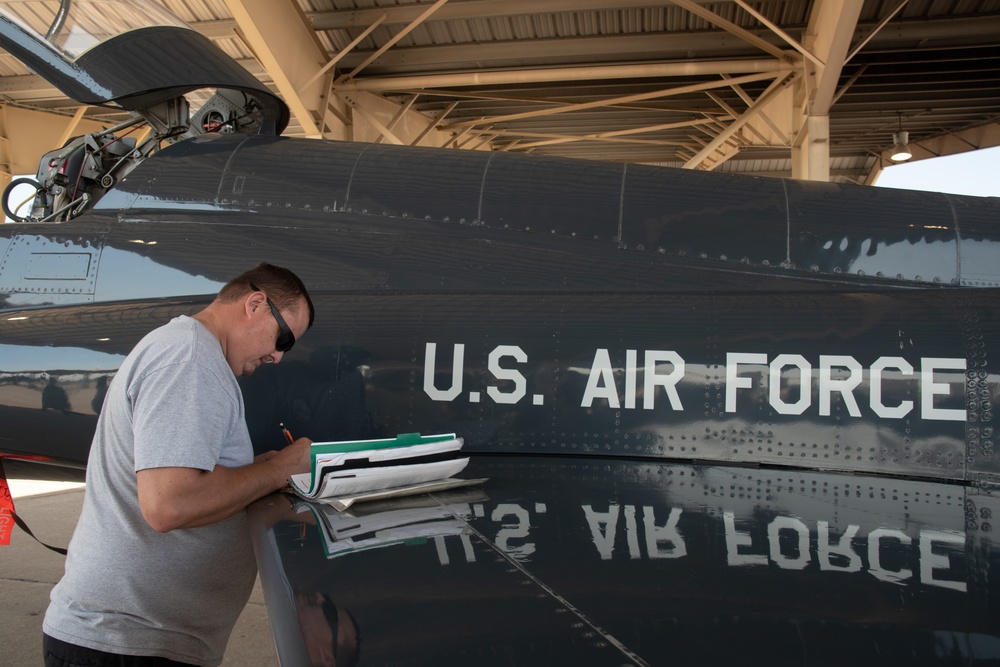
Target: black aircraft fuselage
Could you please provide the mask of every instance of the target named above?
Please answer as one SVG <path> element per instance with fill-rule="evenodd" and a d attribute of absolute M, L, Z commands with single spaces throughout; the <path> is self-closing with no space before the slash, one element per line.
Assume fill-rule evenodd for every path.
<path fill-rule="evenodd" d="M 1000 334 L 1000 200 L 510 154 L 281 138 L 289 113 L 283 102 L 202 36 L 182 25 L 135 25 L 66 59 L 65 44 L 80 44 L 101 6 L 77 0 L 48 20 L 23 2 L 0 9 L 0 45 L 76 100 L 128 109 L 135 117 L 118 126 L 71 140 L 42 158 L 30 214 L 0 228 L 0 463 L 12 474 L 81 475 L 108 387 L 129 350 L 152 328 L 205 307 L 229 279 L 263 260 L 287 267 L 302 277 L 316 306 L 316 323 L 282 360 L 240 379 L 250 433 L 257 452 L 284 446 L 281 429 L 319 441 L 452 432 L 464 438 L 468 475 L 488 481 L 458 495 L 428 494 L 339 511 L 270 494 L 247 511 L 279 661 L 296 666 L 326 654 L 368 665 L 874 664 L 997 664 L 1000 552 L 992 532 L 1000 478 L 997 438 Z M 132 0 L 120 18 L 162 18 L 162 7 Z M 192 115 L 185 95 L 205 87 L 217 92 Z M 143 120 L 153 130 L 146 141 L 126 136 Z"/>
<path fill-rule="evenodd" d="M 252 437 L 259 451 L 282 445 L 278 423 L 316 440 L 390 436 L 403 432 L 457 431 L 471 452 L 630 456 L 838 470 L 993 484 L 1000 474 L 993 430 L 998 383 L 991 354 L 998 344 L 998 200 L 517 155 L 208 133 L 173 145 L 143 162 L 84 215 L 66 222 L 6 224 L 0 230 L 0 451 L 83 466 L 104 392 L 124 356 L 145 333 L 177 315 L 193 313 L 209 302 L 225 280 L 264 259 L 291 268 L 303 278 L 317 305 L 316 325 L 283 361 L 242 379 Z"/>

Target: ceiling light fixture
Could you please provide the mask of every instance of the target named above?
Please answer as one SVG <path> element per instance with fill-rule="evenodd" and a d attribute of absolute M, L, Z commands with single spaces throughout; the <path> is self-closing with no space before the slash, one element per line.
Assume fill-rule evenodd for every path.
<path fill-rule="evenodd" d="M 893 141 L 894 145 L 890 154 L 890 159 L 894 162 L 904 162 L 912 158 L 912 153 L 908 145 L 908 131 L 903 130 L 901 126 L 901 114 L 899 114 L 899 130 L 893 133 Z"/>

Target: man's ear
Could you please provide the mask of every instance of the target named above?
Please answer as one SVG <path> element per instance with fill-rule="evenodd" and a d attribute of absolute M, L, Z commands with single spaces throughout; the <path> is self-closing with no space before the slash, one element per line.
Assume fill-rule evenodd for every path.
<path fill-rule="evenodd" d="M 258 291 L 254 291 L 247 295 L 244 300 L 244 307 L 245 313 L 248 317 L 252 317 L 260 308 L 266 306 L 266 298 L 262 292 Z"/>

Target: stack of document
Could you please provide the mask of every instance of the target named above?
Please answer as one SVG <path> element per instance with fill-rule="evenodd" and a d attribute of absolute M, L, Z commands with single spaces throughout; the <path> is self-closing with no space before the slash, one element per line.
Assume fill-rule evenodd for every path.
<path fill-rule="evenodd" d="M 339 511 L 327 503 L 301 503 L 297 510 L 301 512 L 308 510 L 313 514 L 321 533 L 325 555 L 329 558 L 351 553 L 403 543 L 418 544 L 433 538 L 468 534 L 467 522 L 472 516 L 471 503 L 489 500 L 485 493 L 475 490 L 437 492 L 434 497 L 427 495 L 366 503 L 359 509 Z"/>
<path fill-rule="evenodd" d="M 414 487 L 444 480 L 460 472 L 467 464 L 470 458 L 461 456 L 462 438 L 456 437 L 454 433 L 426 436 L 411 432 L 387 439 L 332 442 L 316 442 L 311 445 L 311 472 L 291 476 L 290 489 L 305 499 L 326 499 L 385 491 L 400 488 Z"/>

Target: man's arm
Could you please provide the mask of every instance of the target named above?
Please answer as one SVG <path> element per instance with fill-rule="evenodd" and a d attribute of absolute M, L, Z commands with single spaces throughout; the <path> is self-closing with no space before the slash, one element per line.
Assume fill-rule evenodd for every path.
<path fill-rule="evenodd" d="M 211 471 L 180 467 L 149 468 L 138 471 L 138 500 L 142 514 L 152 528 L 162 533 L 181 528 L 193 528 L 218 522 L 236 514 L 256 499 L 283 487 L 291 475 L 308 471 L 310 467 L 309 456 L 310 439 L 301 438 L 283 449 L 268 456 L 261 455 L 251 465 L 235 468 L 217 466 Z"/>

